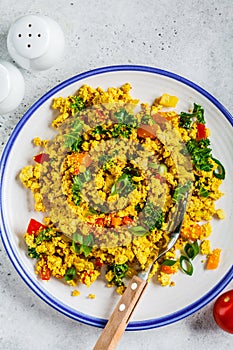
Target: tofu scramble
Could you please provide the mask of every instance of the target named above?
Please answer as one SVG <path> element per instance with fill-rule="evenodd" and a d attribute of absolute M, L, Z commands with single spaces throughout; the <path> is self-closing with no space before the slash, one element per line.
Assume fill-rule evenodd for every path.
<path fill-rule="evenodd" d="M 206 257 L 205 268 L 210 269 L 218 268 L 221 250 L 215 247 L 212 251 L 210 240 L 212 218 L 224 219 L 224 211 L 215 208 L 215 202 L 223 195 L 219 188 L 225 176 L 225 169 L 218 159 L 213 158 L 209 138 L 209 130 L 206 126 L 203 108 L 194 103 L 192 111 L 177 113 L 174 109 L 178 101 L 177 97 L 166 94 L 156 98 L 152 105 L 141 103 L 130 96 L 131 85 L 127 83 L 119 88 L 97 89 L 84 85 L 73 96 L 55 98 L 52 107 L 60 112 L 51 124 L 57 131 L 57 135 L 51 140 L 34 139 L 34 145 L 43 149 L 34 158 L 34 164 L 25 166 L 21 171 L 19 176 L 24 186 L 32 191 L 35 203 L 35 210 L 45 214 L 43 223 L 31 218 L 25 236 L 29 257 L 36 259 L 35 271 L 44 280 L 48 280 L 52 277 L 65 280 L 70 286 L 76 286 L 80 283 L 90 286 L 100 275 L 104 268 L 107 286 L 115 286 L 119 294 L 123 294 L 126 279 L 149 267 L 162 246 L 166 245 L 169 239 L 169 225 L 177 203 L 188 190 L 190 195 L 180 237 L 174 247 L 158 262 L 153 267 L 150 278 L 154 276 L 162 286 L 173 285 L 172 276 L 180 270 L 189 275 L 193 273 L 193 260 L 199 253 Z M 72 295 L 80 295 L 76 289 Z"/>

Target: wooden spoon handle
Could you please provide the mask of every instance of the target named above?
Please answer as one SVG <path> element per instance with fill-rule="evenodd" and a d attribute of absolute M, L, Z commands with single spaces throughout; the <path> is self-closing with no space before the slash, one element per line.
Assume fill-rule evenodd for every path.
<path fill-rule="evenodd" d="M 93 350 L 113 350 L 115 349 L 120 338 L 124 332 L 135 308 L 148 282 L 142 279 L 137 276 L 134 276 L 125 291 L 113 312 L 110 318 L 98 340 Z"/>

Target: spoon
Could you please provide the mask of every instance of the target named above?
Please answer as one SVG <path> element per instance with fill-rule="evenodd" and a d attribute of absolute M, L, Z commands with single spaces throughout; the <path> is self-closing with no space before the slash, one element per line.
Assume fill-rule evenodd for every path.
<path fill-rule="evenodd" d="M 174 246 L 177 241 L 179 237 L 182 225 L 187 203 L 188 196 L 188 192 L 185 193 L 184 199 L 179 201 L 177 205 L 177 209 L 175 212 L 174 219 L 171 221 L 170 219 L 171 224 L 169 230 L 171 232 L 169 241 L 166 247 L 161 248 L 157 257 L 156 258 L 147 270 L 141 272 L 133 277 L 130 282 L 115 308 L 98 340 L 97 341 L 93 349 L 94 350 L 113 350 L 116 348 L 117 344 L 124 332 L 134 311 L 148 284 L 149 276 L 153 266 L 158 260 Z"/>

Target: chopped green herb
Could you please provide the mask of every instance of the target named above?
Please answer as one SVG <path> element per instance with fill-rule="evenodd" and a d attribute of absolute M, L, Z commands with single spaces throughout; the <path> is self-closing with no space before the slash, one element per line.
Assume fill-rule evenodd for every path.
<path fill-rule="evenodd" d="M 209 196 L 209 191 L 204 188 L 206 187 L 200 187 L 199 191 L 199 195 L 206 198 Z"/>
<path fill-rule="evenodd" d="M 71 99 L 70 108 L 72 108 L 76 114 L 79 111 L 83 110 L 85 107 L 84 101 L 80 97 L 76 96 L 72 96 Z"/>
<path fill-rule="evenodd" d="M 179 126 L 184 128 L 186 129 L 190 129 L 192 124 L 194 120 L 192 119 L 196 118 L 195 119 L 198 123 L 205 124 L 204 111 L 203 107 L 194 103 L 194 105 L 193 112 L 191 113 L 181 112 L 179 116 L 180 116 L 180 119 Z"/>
<path fill-rule="evenodd" d="M 41 254 L 37 253 L 36 248 L 32 247 L 34 248 L 28 248 L 28 256 L 31 256 L 29 257 L 37 259 L 41 256 L 39 255 Z"/>
<path fill-rule="evenodd" d="M 92 131 L 92 135 L 98 135 L 107 134 L 108 130 L 106 129 L 101 125 L 97 125 Z"/>
<path fill-rule="evenodd" d="M 121 108 L 120 110 L 114 113 L 114 115 L 119 123 L 122 124 L 129 124 L 134 127 L 137 127 L 138 123 L 137 120 L 134 115 L 129 114 L 126 110 L 127 109 Z"/>
<path fill-rule="evenodd" d="M 112 129 L 111 130 L 111 135 L 113 138 L 117 138 L 121 136 L 121 137 L 126 138 L 128 138 L 132 133 L 133 129 L 132 125 L 128 124 L 124 124 L 120 123 L 118 124 L 114 124 Z"/>
<path fill-rule="evenodd" d="M 165 259 L 162 264 L 163 265 L 167 266 L 171 266 L 175 265 L 177 261 L 176 260 L 166 259 Z"/>
<path fill-rule="evenodd" d="M 73 280 L 76 274 L 76 269 L 73 265 L 71 268 L 67 269 L 67 270 L 65 274 L 64 278 L 66 281 L 70 281 Z"/>
<path fill-rule="evenodd" d="M 51 230 L 51 228 L 47 228 L 45 229 L 40 231 L 39 235 L 36 237 L 35 237 L 34 241 L 36 245 L 38 245 L 43 241 L 47 241 L 51 240 L 54 236 L 53 234 L 49 234 L 49 233 Z"/>
<path fill-rule="evenodd" d="M 91 180 L 91 176 L 90 169 L 87 169 L 86 171 L 74 176 L 73 179 L 72 191 L 73 199 L 75 205 L 79 206 L 81 202 L 82 197 L 81 196 L 81 190 L 83 186 L 84 183 L 89 181 Z"/>
<path fill-rule="evenodd" d="M 187 142 L 187 148 L 191 157 L 192 160 L 197 169 L 205 171 L 210 171 L 213 167 L 214 166 L 210 163 L 211 155 L 211 151 L 212 151 L 210 147 L 207 147 L 211 144 L 209 139 L 202 139 L 199 141 L 192 139 Z"/>
<path fill-rule="evenodd" d="M 144 115 L 141 120 L 141 124 L 147 125 L 151 125 L 155 124 L 155 122 L 151 117 L 150 115 Z"/>
<path fill-rule="evenodd" d="M 117 287 L 122 286 L 124 285 L 123 278 L 127 277 L 126 276 L 126 272 L 127 272 L 129 268 L 127 264 L 125 263 L 123 264 L 112 264 L 107 267 L 107 272 L 112 271 L 114 276 L 110 283 L 115 284 Z"/>
<path fill-rule="evenodd" d="M 81 254 L 83 253 L 86 258 L 89 255 L 93 248 L 94 242 L 94 238 L 91 232 L 88 236 L 83 236 L 82 234 L 76 233 L 72 235 L 72 247 L 76 254 Z"/>
<path fill-rule="evenodd" d="M 175 190 L 172 198 L 175 203 L 179 202 L 189 190 L 191 187 L 191 181 L 187 181 L 184 185 L 178 185 Z"/>
<path fill-rule="evenodd" d="M 164 221 L 164 214 L 161 208 L 157 207 L 154 206 L 152 202 L 148 202 L 145 204 L 144 211 L 145 216 L 144 223 L 147 228 L 147 230 L 151 231 L 155 229 L 155 228 L 159 229 L 161 228 Z"/>
<path fill-rule="evenodd" d="M 100 156 L 99 157 L 99 166 L 102 166 L 104 171 L 108 170 L 115 164 L 113 158 L 119 153 L 117 152 L 119 151 L 115 150 L 111 153 L 113 154 L 107 154 L 109 155 L 104 154 Z"/>
<path fill-rule="evenodd" d="M 65 147 L 69 148 L 74 151 L 79 151 L 81 148 L 81 146 L 84 141 L 82 134 L 81 136 L 83 125 L 82 123 L 77 117 L 71 126 L 71 129 L 69 133 L 64 135 L 64 143 Z"/>
<path fill-rule="evenodd" d="M 139 203 L 135 205 L 135 209 L 138 213 L 141 212 L 142 209 L 140 204 Z"/>

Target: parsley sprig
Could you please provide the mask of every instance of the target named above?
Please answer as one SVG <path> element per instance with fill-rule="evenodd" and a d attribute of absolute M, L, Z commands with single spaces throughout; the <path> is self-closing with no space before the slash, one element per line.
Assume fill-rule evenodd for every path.
<path fill-rule="evenodd" d="M 117 287 L 122 286 L 124 285 L 123 278 L 127 277 L 126 276 L 126 272 L 127 272 L 129 268 L 127 264 L 125 263 L 123 264 L 114 264 L 108 265 L 107 270 L 107 272 L 112 271 L 114 276 L 113 278 L 110 282 L 111 284 L 115 284 Z"/>
<path fill-rule="evenodd" d="M 194 105 L 192 113 L 181 112 L 179 116 L 180 118 L 179 126 L 184 128 L 186 129 L 190 129 L 193 122 L 196 121 L 199 123 L 205 124 L 204 111 L 203 107 L 202 106 L 195 103 L 194 104 Z"/>

